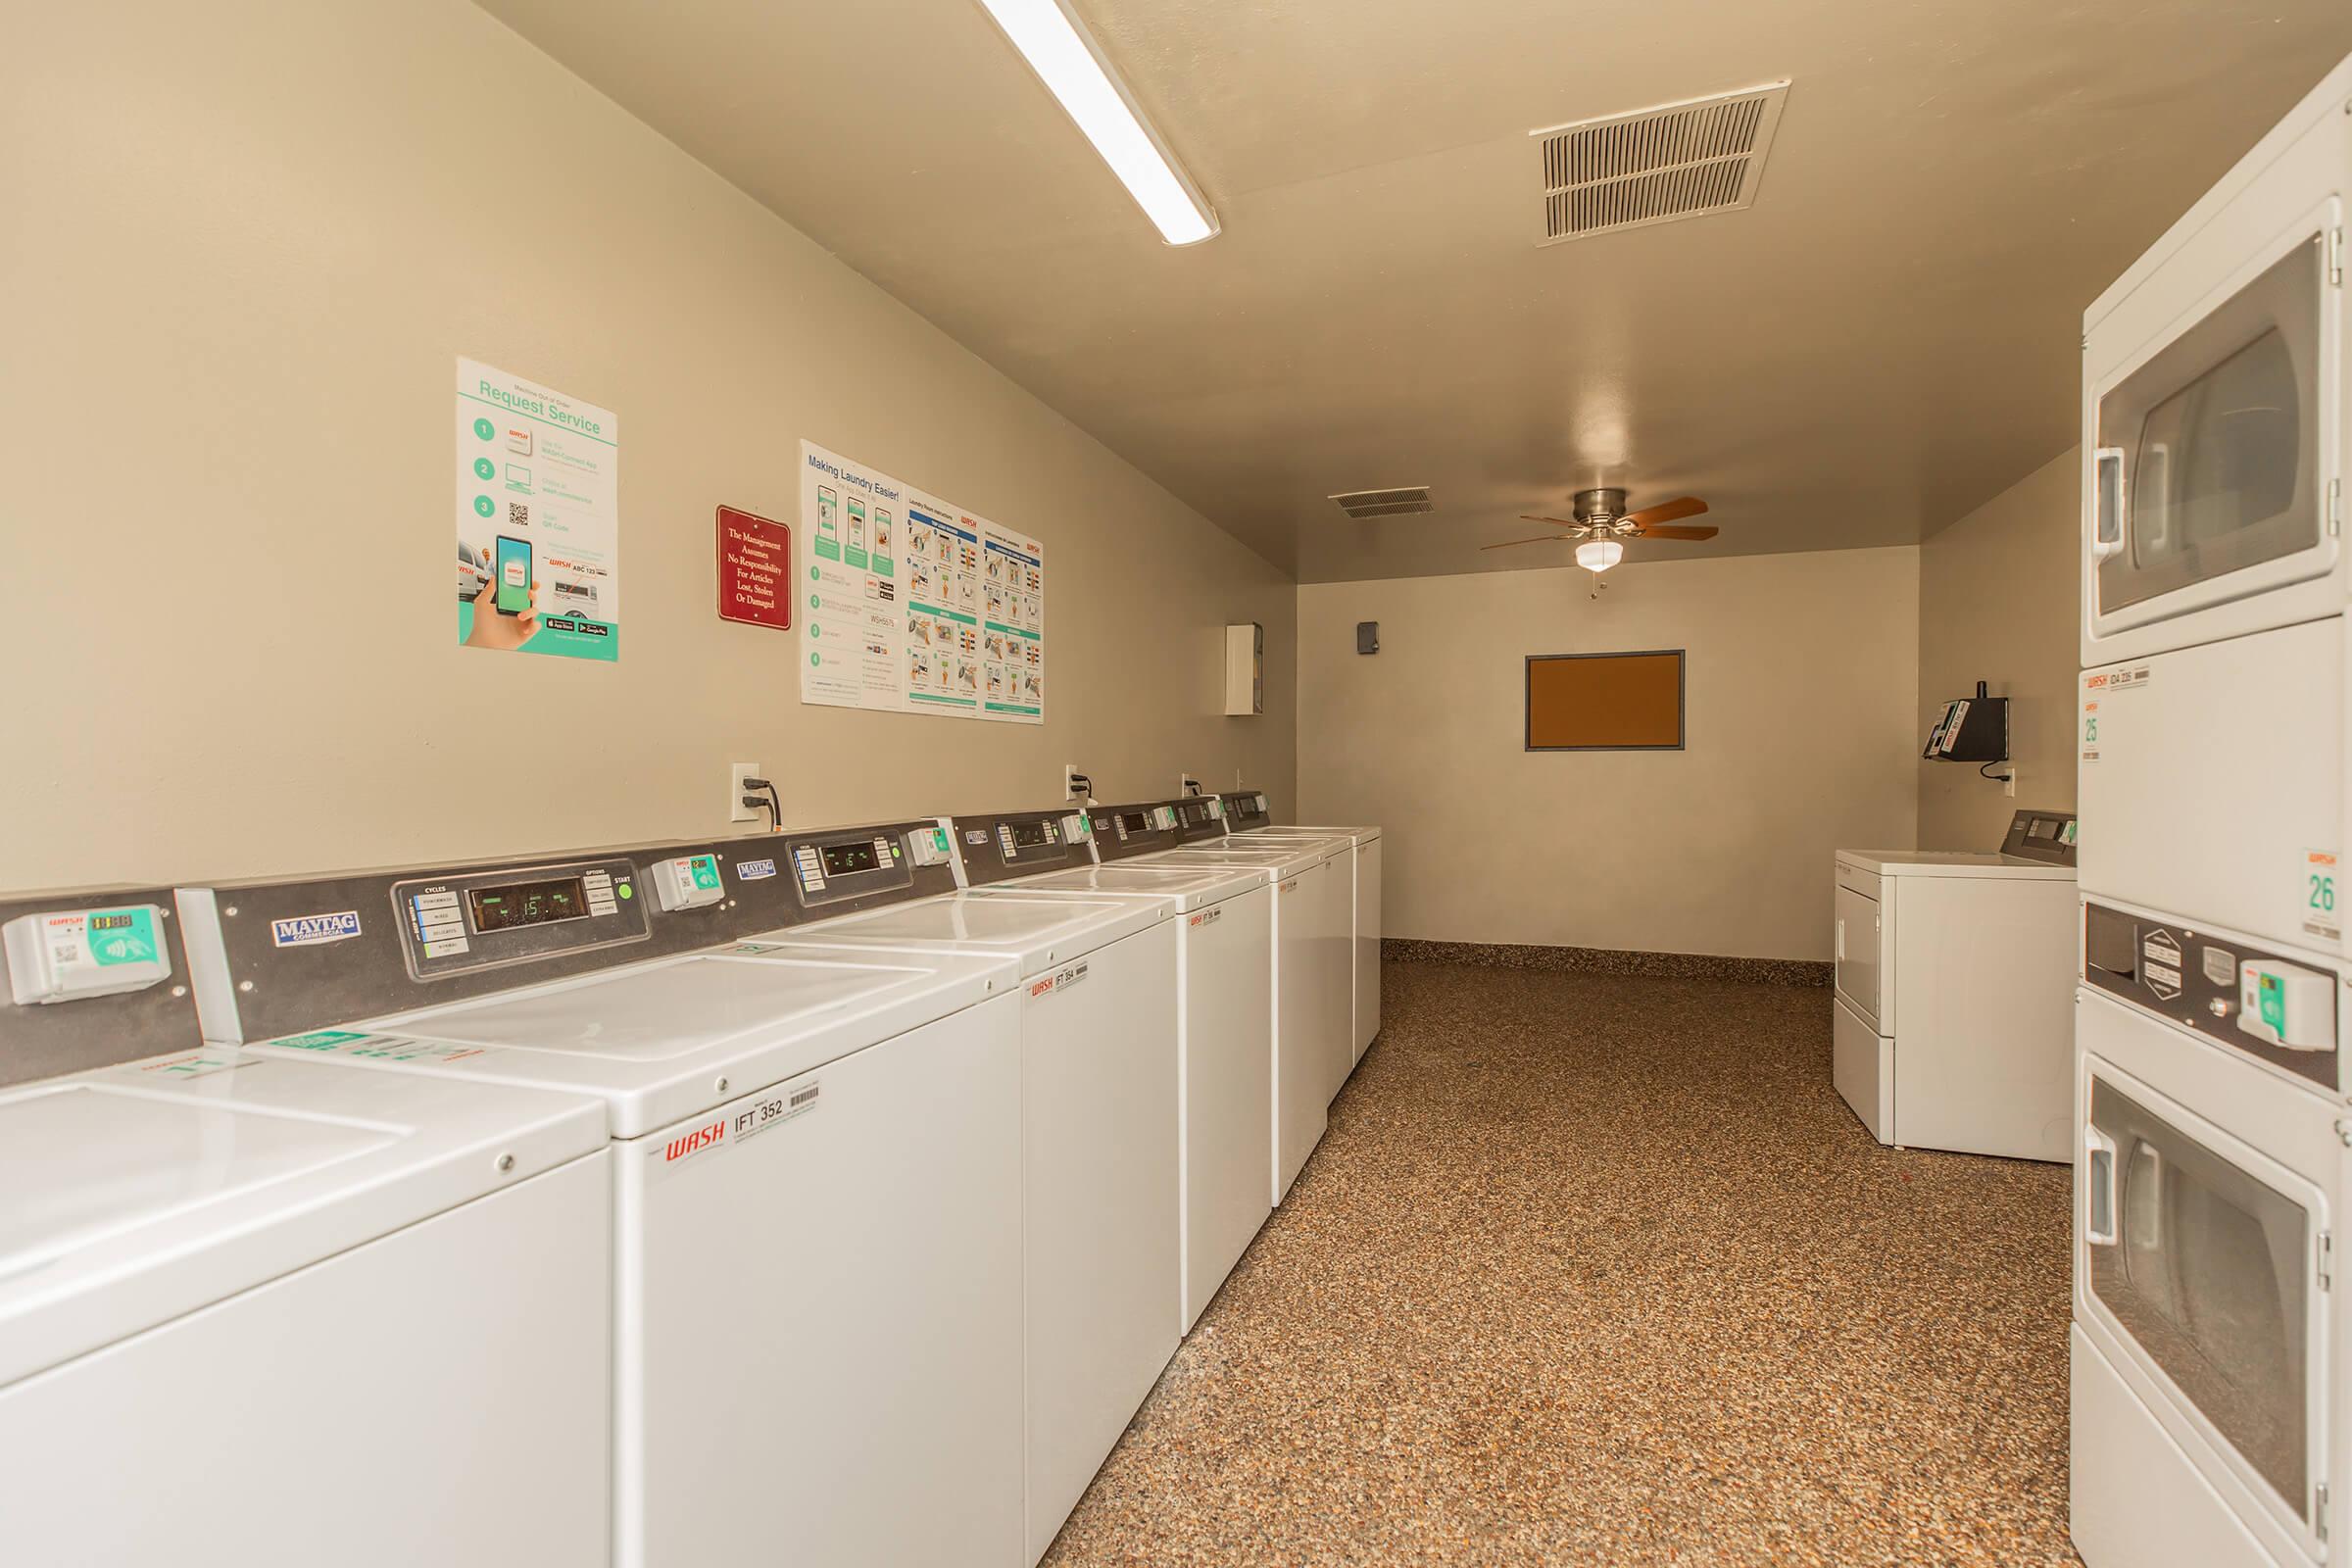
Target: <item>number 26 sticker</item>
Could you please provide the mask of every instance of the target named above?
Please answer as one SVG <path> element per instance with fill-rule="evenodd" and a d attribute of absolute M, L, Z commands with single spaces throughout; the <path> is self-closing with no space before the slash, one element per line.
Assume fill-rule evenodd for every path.
<path fill-rule="evenodd" d="M 2337 856 L 2334 852 L 2308 851 L 2305 858 L 2302 883 L 2303 928 L 2307 933 L 2331 940 L 2341 939 L 2341 924 L 2337 909 Z"/>

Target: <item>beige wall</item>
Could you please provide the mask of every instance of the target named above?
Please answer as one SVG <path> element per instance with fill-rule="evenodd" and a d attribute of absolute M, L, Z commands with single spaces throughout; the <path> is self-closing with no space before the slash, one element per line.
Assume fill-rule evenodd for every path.
<path fill-rule="evenodd" d="M 16 7 L 0 61 L 0 648 L 12 676 L 0 795 L 0 886 L 260 874 L 701 833 L 723 822 L 728 761 L 757 759 L 777 780 L 798 823 L 1050 803 L 1070 760 L 1114 797 L 1172 794 L 1180 769 L 1290 791 L 1295 760 L 1294 590 L 1287 578 L 906 309 L 463 0 L 186 6 Z M 1051 552 L 1049 722 L 1042 729 L 802 708 L 792 637 L 714 618 L 712 510 L 720 502 L 793 518 L 800 438 L 808 437 L 1044 539 Z M 454 359 L 465 354 L 614 410 L 620 420 L 626 651 L 616 667 L 461 650 L 454 641 L 449 431 Z M 1224 622 L 1266 624 L 1268 714 L 1218 717 Z"/>
<path fill-rule="evenodd" d="M 2009 699 L 2010 748 L 2019 784 L 2013 798 L 1972 764 L 1919 762 L 1919 844 L 1928 849 L 1994 850 L 2017 808 L 2071 808 L 2076 804 L 2075 687 L 2079 664 L 2079 454 L 2072 448 L 1921 546 L 1919 654 L 1921 741 L 1945 701 L 1973 694 L 1977 680 Z"/>
<path fill-rule="evenodd" d="M 1916 826 L 1918 551 L 1900 548 L 1621 565 L 1598 601 L 1588 597 L 1589 574 L 1570 568 L 1302 586 L 1299 592 L 1300 821 L 1383 823 L 1387 929 L 1396 936 L 1820 959 L 1829 956 L 1833 851 L 1841 846 L 1909 848 Z M 1523 660 L 1530 654 L 1687 648 L 1687 751 L 1650 753 L 1527 753 L 1523 748 Z M 1379 620 L 1381 653 L 1358 657 L 1352 627 Z"/>

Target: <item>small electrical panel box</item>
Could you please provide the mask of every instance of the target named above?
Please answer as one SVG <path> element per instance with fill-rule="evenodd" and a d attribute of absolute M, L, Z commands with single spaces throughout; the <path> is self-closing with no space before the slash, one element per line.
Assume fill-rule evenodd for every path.
<path fill-rule="evenodd" d="M 1947 702 L 1932 729 L 1922 754 L 1924 759 L 1980 764 L 2007 760 L 2007 698 L 1988 696 L 1986 683 L 1980 681 L 1974 696 Z"/>
<path fill-rule="evenodd" d="M 1 930 L 13 1002 L 21 1005 L 41 1004 L 113 995 L 144 989 L 172 977 L 172 959 L 162 927 L 167 912 L 154 904 L 29 913 L 9 921 Z"/>
<path fill-rule="evenodd" d="M 2332 1051 L 2336 1045 L 2332 976 L 2274 958 L 2244 959 L 2238 969 L 2240 1004 L 2237 1022 L 2240 1029 L 2274 1045 L 2296 1051 Z"/>
<path fill-rule="evenodd" d="M 1378 621 L 1363 621 L 1356 624 L 1356 652 L 1360 655 L 1376 655 L 1379 651 Z"/>
<path fill-rule="evenodd" d="M 1263 627 L 1255 622 L 1226 626 L 1226 681 L 1224 713 L 1228 715 L 1252 715 L 1263 713 Z"/>
<path fill-rule="evenodd" d="M 652 878 L 661 907 L 669 912 L 705 906 L 720 902 L 725 894 L 715 855 L 706 853 L 655 861 L 652 865 Z"/>

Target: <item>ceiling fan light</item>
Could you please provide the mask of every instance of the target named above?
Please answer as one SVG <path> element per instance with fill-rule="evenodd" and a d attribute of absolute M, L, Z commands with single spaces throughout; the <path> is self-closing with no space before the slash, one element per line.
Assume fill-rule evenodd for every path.
<path fill-rule="evenodd" d="M 1596 538 L 1586 540 L 1577 546 L 1573 556 L 1577 564 L 1597 574 L 1605 571 L 1619 563 L 1624 555 L 1624 544 L 1616 539 Z"/>

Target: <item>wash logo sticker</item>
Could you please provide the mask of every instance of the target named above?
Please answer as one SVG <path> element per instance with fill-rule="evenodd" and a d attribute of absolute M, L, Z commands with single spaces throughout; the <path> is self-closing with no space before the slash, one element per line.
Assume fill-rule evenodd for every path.
<path fill-rule="evenodd" d="M 317 945 L 352 939 L 362 935 L 361 919 L 356 910 L 341 911 L 278 919 L 271 921 L 271 939 L 274 946 L 281 948 Z"/>
<path fill-rule="evenodd" d="M 1051 975 L 1033 982 L 1029 989 L 1029 996 L 1034 999 L 1065 991 L 1085 981 L 1089 973 L 1089 964 L 1083 961 L 1065 967 Z"/>

